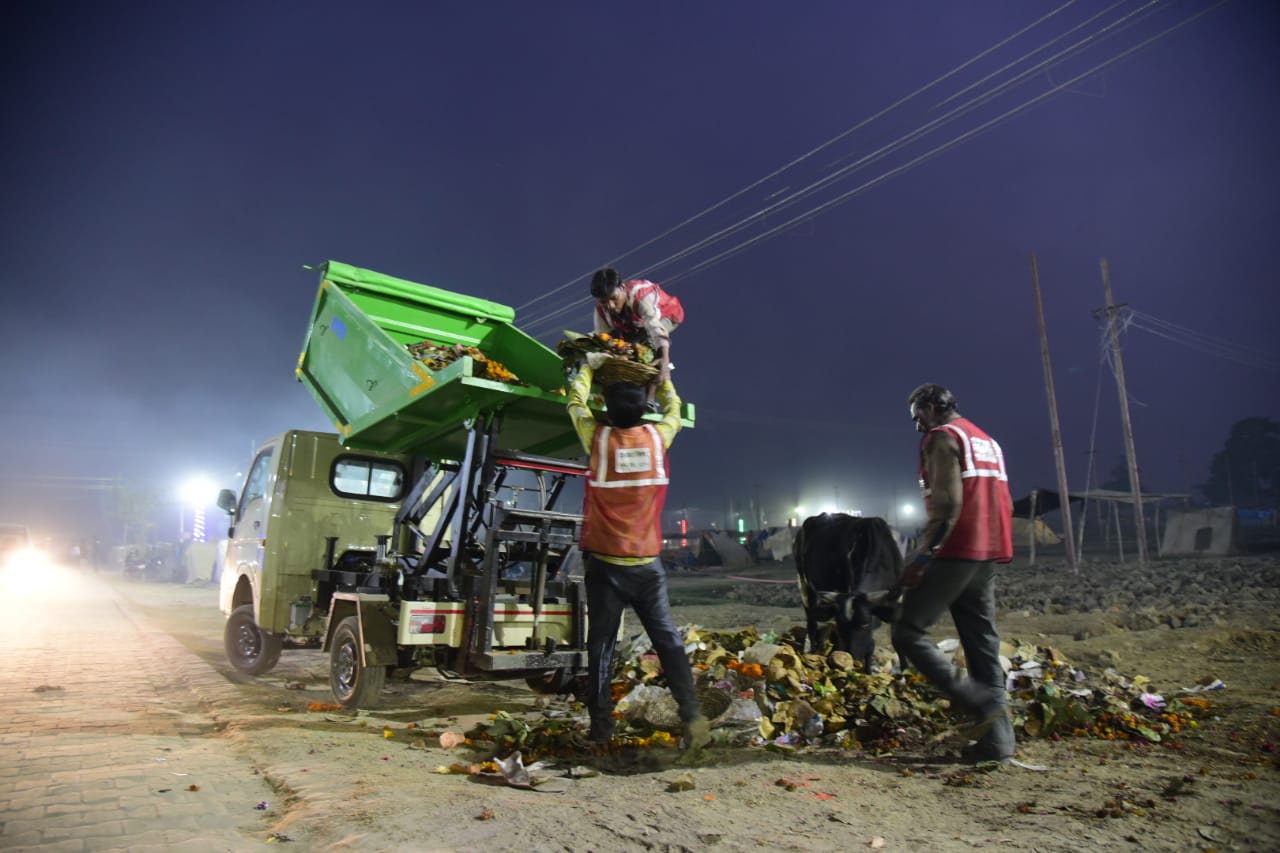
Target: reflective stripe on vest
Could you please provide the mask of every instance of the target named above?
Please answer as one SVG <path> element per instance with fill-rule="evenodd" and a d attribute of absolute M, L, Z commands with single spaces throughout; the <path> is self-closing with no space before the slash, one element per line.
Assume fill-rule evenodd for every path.
<path fill-rule="evenodd" d="M 597 454 L 597 466 L 589 483 L 594 488 L 617 488 L 666 485 L 670 482 L 666 472 L 662 437 L 651 423 L 642 425 L 650 439 L 650 448 L 614 448 L 616 458 L 613 467 L 616 474 L 626 474 L 629 468 L 635 471 L 657 472 L 658 476 L 641 478 L 632 477 L 610 480 L 610 469 L 608 452 L 611 427 L 601 426 L 597 438 L 600 450 Z M 644 458 L 637 454 L 637 450 L 646 451 Z M 652 451 L 652 458 L 647 455 L 648 451 Z"/>
<path fill-rule="evenodd" d="M 592 445 L 591 466 L 585 486 L 584 515 L 580 545 L 585 552 L 622 557 L 656 557 L 662 550 L 661 516 L 668 486 L 664 443 L 660 432 L 652 424 L 642 424 L 637 427 L 618 429 L 602 426 L 598 428 Z"/>
<path fill-rule="evenodd" d="M 949 423 L 941 425 L 938 429 L 945 429 L 958 438 L 962 447 L 962 479 L 976 477 L 994 477 L 1007 482 L 1007 474 L 1001 449 L 995 439 L 970 436 L 964 429 Z M 978 468 L 975 464 L 979 462 L 988 465 L 995 464 L 996 468 Z"/>

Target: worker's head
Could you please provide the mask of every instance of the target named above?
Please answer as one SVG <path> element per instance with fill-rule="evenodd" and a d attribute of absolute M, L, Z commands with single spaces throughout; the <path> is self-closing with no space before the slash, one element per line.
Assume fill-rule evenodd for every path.
<path fill-rule="evenodd" d="M 604 398 L 607 409 L 606 414 L 612 426 L 623 429 L 636 426 L 642 422 L 647 400 L 647 393 L 644 387 L 632 382 L 615 382 L 604 387 Z"/>
<path fill-rule="evenodd" d="M 592 276 L 591 294 L 594 299 L 605 304 L 612 311 L 618 311 L 622 308 L 625 301 L 625 292 L 622 286 L 623 282 L 621 277 L 617 270 L 611 267 L 606 267 L 596 271 Z"/>
<path fill-rule="evenodd" d="M 909 397 L 909 410 L 917 431 L 925 432 L 947 422 L 956 414 L 956 401 L 952 393 L 945 387 L 937 384 L 925 384 L 916 388 Z"/>

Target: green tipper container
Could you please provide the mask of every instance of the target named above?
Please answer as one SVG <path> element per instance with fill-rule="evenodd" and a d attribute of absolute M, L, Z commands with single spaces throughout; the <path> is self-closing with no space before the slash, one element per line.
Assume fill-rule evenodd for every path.
<path fill-rule="evenodd" d="M 513 325 L 515 311 L 507 306 L 331 261 L 320 267 L 321 280 L 296 374 L 334 424 L 344 446 L 417 454 L 433 459 L 460 459 L 464 451 L 468 428 L 479 417 L 499 413 L 498 448 L 571 459 L 585 455 L 566 412 L 565 379 L 560 356 Z M 473 376 L 475 361 L 466 356 L 435 372 L 411 356 L 405 346 L 425 340 L 439 344 L 473 346 L 508 367 L 525 385 L 513 385 Z M 692 406 L 685 406 L 684 423 L 692 426 Z"/>

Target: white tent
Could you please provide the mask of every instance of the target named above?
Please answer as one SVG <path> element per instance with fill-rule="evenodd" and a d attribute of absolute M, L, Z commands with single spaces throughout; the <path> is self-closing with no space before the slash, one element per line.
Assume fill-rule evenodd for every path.
<path fill-rule="evenodd" d="M 1240 552 L 1237 514 L 1234 507 L 1213 507 L 1204 509 L 1168 514 L 1161 543 L 1161 554 L 1209 554 L 1224 555 Z"/>
<path fill-rule="evenodd" d="M 787 527 L 779 527 L 771 529 L 761 543 L 760 554 L 762 558 L 780 561 L 787 559 L 792 556 L 795 528 Z"/>
<path fill-rule="evenodd" d="M 745 547 L 740 544 L 737 539 L 722 531 L 709 531 L 703 533 L 700 539 L 698 555 L 699 565 L 729 569 L 739 569 L 753 564 L 751 558 Z"/>
<path fill-rule="evenodd" d="M 1013 521 L 1012 534 L 1015 547 L 1028 546 L 1034 536 L 1035 545 L 1056 545 L 1061 543 L 1061 537 L 1057 534 L 1040 518 L 1032 520 L 1014 517 Z"/>

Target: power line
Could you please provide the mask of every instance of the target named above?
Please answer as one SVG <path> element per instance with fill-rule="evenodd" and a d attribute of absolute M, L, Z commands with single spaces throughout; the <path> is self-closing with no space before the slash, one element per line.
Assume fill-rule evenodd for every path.
<path fill-rule="evenodd" d="M 800 222 L 830 209 L 901 173 L 913 168 L 1036 105 L 1047 98 L 1108 67 L 1203 16 L 1228 1 L 1221 0 L 1211 6 L 1187 17 L 1172 26 L 1001 114 L 905 163 L 878 176 L 857 187 L 684 270 L 665 276 L 664 281 L 672 281 L 703 270 L 745 250 L 756 243 L 789 229 Z M 856 162 L 818 180 L 785 198 L 646 268 L 645 272 L 682 259 L 699 250 L 742 230 L 755 220 L 796 203 L 801 199 L 868 164 L 880 159 L 989 100 L 997 92 L 1007 89 L 1028 75 L 1044 68 L 1061 57 L 1061 51 L 989 92 L 975 98 L 871 153 Z M 591 302 L 590 297 L 584 297 L 525 322 L 526 330 L 537 327 Z M 1091 36 L 1078 42 L 1067 50 L 1078 49 L 1117 23 L 1113 22 Z"/>
<path fill-rule="evenodd" d="M 1136 15 L 1139 21 L 1166 0 L 1149 0 L 1146 4 L 1104 25 L 1090 35 L 1048 57 L 1010 79 L 1000 86 L 977 98 L 970 103 L 979 105 L 1010 86 L 1042 70 L 1046 70 L 1056 62 L 1063 61 L 1079 54 L 1094 41 L 1100 39 L 1104 40 L 1123 31 L 1138 21 L 1128 21 Z M 1123 4 L 1123 0 L 1090 18 L 1051 41 L 1000 68 L 963 90 L 954 94 L 937 106 L 947 103 L 979 85 L 1011 68 Z"/>
<path fill-rule="evenodd" d="M 667 276 L 667 280 L 673 280 L 702 270 L 731 256 L 760 241 L 787 229 L 806 218 L 826 211 L 877 185 L 922 163 L 988 130 L 1037 104 L 1060 91 L 1104 69 L 1200 17 L 1229 0 L 1220 0 L 1211 7 L 1189 17 L 1169 28 L 1123 52 L 1092 67 L 1087 70 L 958 136 L 861 185 L 788 220 L 781 224 L 672 276 Z"/>
<path fill-rule="evenodd" d="M 1246 366 L 1276 371 L 1280 371 L 1280 359 L 1269 353 L 1199 332 L 1130 308 L 1127 324 L 1156 336 L 1187 347 L 1197 351 Z"/>
<path fill-rule="evenodd" d="M 921 94 L 936 86 L 1075 4 L 1079 0 L 1068 0 L 1068 2 L 958 65 L 924 86 L 916 90 L 759 179 L 610 261 L 607 265 L 613 265 L 716 210 L 774 178 L 907 103 Z M 516 310 L 522 310 L 569 287 L 593 271 L 593 269 L 581 274 L 519 306 Z"/>
<path fill-rule="evenodd" d="M 1012 87 L 1029 75 L 1045 69 L 1068 51 L 1063 51 L 1044 60 L 1016 77 L 930 121 L 829 175 L 825 176 L 778 202 L 690 247 L 649 266 L 645 272 L 681 259 L 721 237 L 741 230 L 752 219 L 785 209 L 804 197 L 828 186 L 868 165 L 881 160 L 960 117 Z M 1067 50 L 1076 50 L 1100 35 L 1101 31 L 1077 43 Z M 1075 82 L 1069 81 L 1047 93 L 1051 94 Z M 809 214 L 804 214 L 801 219 L 809 218 Z M 1053 43 L 1054 39 L 1041 48 Z M 1157 3 L 1164 0 L 1151 0 Z"/>

